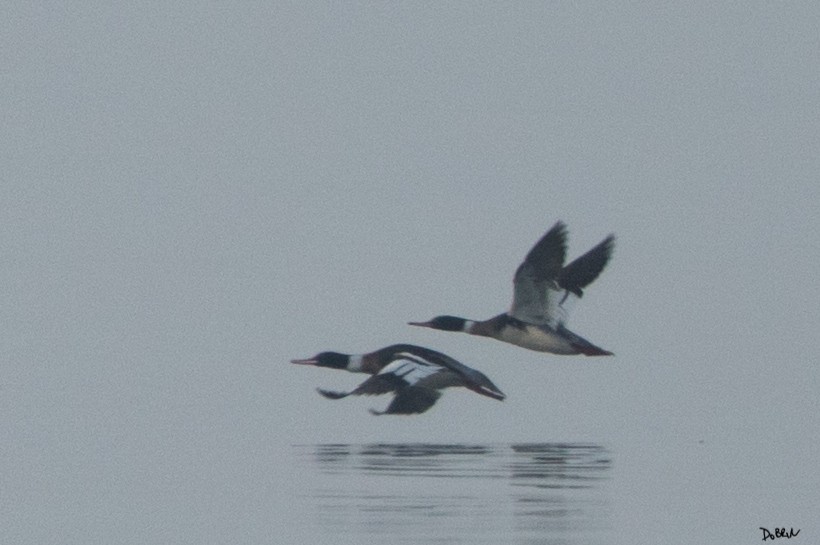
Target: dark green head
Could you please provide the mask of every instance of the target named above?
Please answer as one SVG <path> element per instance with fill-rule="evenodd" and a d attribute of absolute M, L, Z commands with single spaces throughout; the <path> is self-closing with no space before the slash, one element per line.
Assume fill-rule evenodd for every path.
<path fill-rule="evenodd" d="M 350 362 L 351 356 L 347 354 L 337 353 L 339 352 L 326 351 L 318 354 L 311 358 L 305 359 L 297 359 L 291 360 L 291 363 L 305 365 L 311 365 L 320 367 L 324 367 L 336 369 L 347 369 Z"/>
<path fill-rule="evenodd" d="M 426 322 L 408 322 L 409 325 L 424 327 L 441 330 L 448 331 L 463 332 L 467 321 L 466 319 L 458 317 L 446 315 L 437 316 Z"/>

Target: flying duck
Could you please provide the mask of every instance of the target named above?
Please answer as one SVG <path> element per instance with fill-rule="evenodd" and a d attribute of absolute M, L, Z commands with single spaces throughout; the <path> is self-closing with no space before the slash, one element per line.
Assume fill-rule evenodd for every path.
<path fill-rule="evenodd" d="M 509 311 L 483 321 L 477 321 L 451 316 L 438 316 L 426 322 L 408 322 L 412 325 L 447 331 L 453 331 L 489 337 L 532 350 L 566 355 L 581 354 L 588 356 L 612 355 L 612 353 L 593 344 L 565 327 L 570 303 L 583 296 L 583 289 L 598 277 L 610 258 L 613 249 L 615 237 L 611 234 L 589 251 L 564 267 L 566 248 L 566 225 L 559 220 L 534 246 L 515 272 L 513 300 Z"/>
<path fill-rule="evenodd" d="M 449 387 L 463 386 L 479 394 L 502 401 L 505 396 L 484 374 L 463 364 L 444 354 L 427 348 L 409 344 L 395 344 L 366 354 L 351 355 L 334 352 L 322 352 L 311 358 L 290 360 L 293 364 L 311 365 L 371 374 L 369 378 L 350 392 L 340 392 L 318 389 L 319 393 L 330 399 L 340 399 L 349 395 L 375 395 L 394 392 L 393 399 L 385 411 L 369 410 L 373 414 L 420 414 L 432 407 L 441 394 L 440 390 Z"/>

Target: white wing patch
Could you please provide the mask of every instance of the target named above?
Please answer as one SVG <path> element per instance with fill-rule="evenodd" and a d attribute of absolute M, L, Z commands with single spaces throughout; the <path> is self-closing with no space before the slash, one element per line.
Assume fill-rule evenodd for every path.
<path fill-rule="evenodd" d="M 569 301 L 565 301 L 565 296 L 568 292 L 550 287 L 547 292 L 545 311 L 545 318 L 544 322 L 551 327 L 555 328 L 562 323 L 566 323 L 569 309 L 564 305 Z"/>
<path fill-rule="evenodd" d="M 413 385 L 425 378 L 440 372 L 442 368 L 438 366 L 426 364 L 423 360 L 419 360 L 415 358 L 399 359 L 390 363 L 380 371 L 379 375 L 388 374 L 392 374 L 400 378 L 409 385 Z"/>
<path fill-rule="evenodd" d="M 566 325 L 570 314 L 572 310 L 575 306 L 579 298 L 574 294 L 566 290 L 562 290 L 557 294 L 556 301 L 556 305 L 554 311 L 555 319 L 555 323 Z"/>

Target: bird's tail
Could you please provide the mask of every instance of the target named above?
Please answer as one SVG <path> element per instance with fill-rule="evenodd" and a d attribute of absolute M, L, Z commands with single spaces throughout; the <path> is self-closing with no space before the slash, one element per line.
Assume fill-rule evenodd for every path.
<path fill-rule="evenodd" d="M 563 326 L 559 326 L 559 331 L 572 345 L 579 353 L 588 356 L 605 356 L 614 355 L 614 354 L 593 344 L 582 337 L 572 332 Z"/>

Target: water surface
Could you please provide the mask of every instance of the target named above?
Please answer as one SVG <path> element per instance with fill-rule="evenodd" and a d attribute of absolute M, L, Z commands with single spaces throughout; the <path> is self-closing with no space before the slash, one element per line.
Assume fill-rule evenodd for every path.
<path fill-rule="evenodd" d="M 611 526 L 608 482 L 613 462 L 610 453 L 600 445 L 547 443 L 479 444 L 376 443 L 299 445 L 293 447 L 302 483 L 295 497 L 301 503 L 302 523 L 310 525 L 316 538 L 323 542 L 368 542 L 377 537 L 392 543 L 603 543 Z"/>

